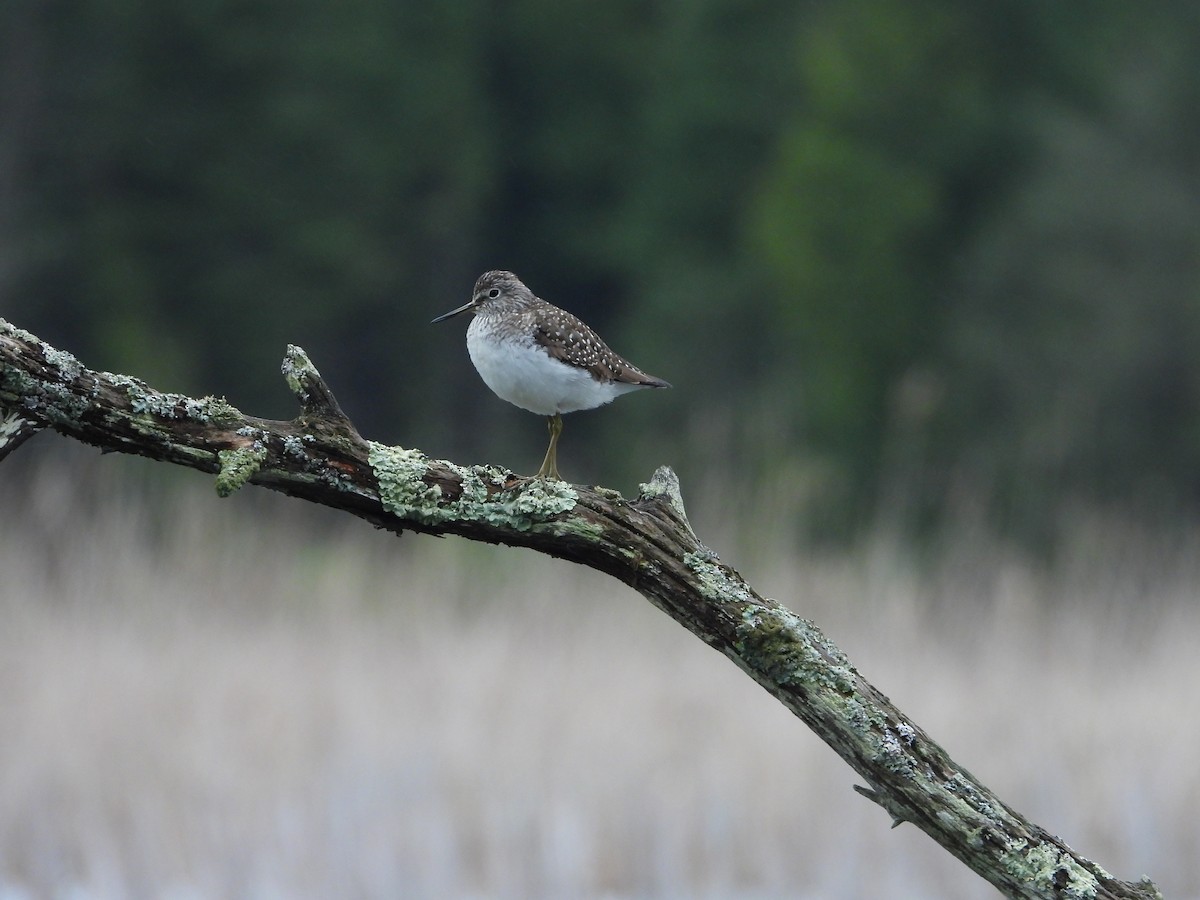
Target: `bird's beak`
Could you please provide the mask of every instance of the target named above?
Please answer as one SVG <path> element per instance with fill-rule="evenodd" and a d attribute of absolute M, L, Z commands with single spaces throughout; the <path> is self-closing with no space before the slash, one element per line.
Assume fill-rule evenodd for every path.
<path fill-rule="evenodd" d="M 474 308 L 475 304 L 473 300 L 466 304 L 449 312 L 432 319 L 430 324 L 437 323 L 451 318 Z"/>

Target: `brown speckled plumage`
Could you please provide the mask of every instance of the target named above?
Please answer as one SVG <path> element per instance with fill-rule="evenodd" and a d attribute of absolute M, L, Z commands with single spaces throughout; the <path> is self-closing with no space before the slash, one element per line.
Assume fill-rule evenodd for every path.
<path fill-rule="evenodd" d="M 539 298 L 511 272 L 497 270 L 487 272 L 477 280 L 473 293 L 473 301 L 478 303 L 481 315 L 485 306 L 493 305 L 506 307 L 501 311 L 513 314 L 519 308 L 520 316 L 512 316 L 514 327 L 528 327 L 535 343 L 544 348 L 551 357 L 588 371 L 600 382 L 616 382 L 653 387 L 668 387 L 668 383 L 644 372 L 616 353 L 586 324 L 574 315 Z M 493 289 L 500 292 L 496 298 L 488 295 Z"/>

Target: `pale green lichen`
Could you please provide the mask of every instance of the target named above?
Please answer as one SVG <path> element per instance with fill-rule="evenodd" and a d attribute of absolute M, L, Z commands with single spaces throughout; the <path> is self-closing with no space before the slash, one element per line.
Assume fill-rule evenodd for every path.
<path fill-rule="evenodd" d="M 680 484 L 678 478 L 670 467 L 660 466 L 653 474 L 650 481 L 639 485 L 640 496 L 648 499 L 666 496 L 669 500 L 680 495 Z"/>
<path fill-rule="evenodd" d="M 73 380 L 79 378 L 86 370 L 80 362 L 73 354 L 41 343 L 42 355 L 49 364 L 57 368 L 65 377 Z"/>
<path fill-rule="evenodd" d="M 283 446 L 284 454 L 300 460 L 308 460 L 308 455 L 304 444 L 315 442 L 315 437 L 310 434 L 306 433 L 301 436 L 291 435 L 285 438 L 283 442 Z"/>
<path fill-rule="evenodd" d="M 916 778 L 921 777 L 932 782 L 936 777 L 927 763 L 918 771 L 918 761 L 910 751 L 915 746 L 917 738 L 916 730 L 906 722 L 895 723 L 875 705 L 864 705 L 856 694 L 845 697 L 843 707 L 845 718 L 856 730 L 868 751 L 868 756 L 872 761 L 895 774 Z M 848 668 L 843 674 L 848 674 L 854 670 Z"/>
<path fill-rule="evenodd" d="M 818 685 L 829 688 L 852 701 L 855 696 L 857 674 L 845 654 L 810 621 L 781 606 L 766 605 L 750 591 L 733 570 L 717 562 L 714 554 L 703 548 L 684 555 L 683 562 L 695 575 L 701 596 L 716 602 L 742 604 L 741 623 L 737 628 L 738 639 L 735 648 L 743 661 L 769 677 L 775 684 L 805 686 Z M 847 717 L 869 718 L 861 704 L 845 710 Z M 881 721 L 868 723 L 876 729 L 887 724 Z"/>
<path fill-rule="evenodd" d="M 578 500 L 578 495 L 568 482 L 540 479 L 532 479 L 523 483 L 520 488 L 508 503 L 511 507 L 511 512 L 521 518 L 547 519 L 573 508 Z"/>
<path fill-rule="evenodd" d="M 1098 878 L 1071 855 L 1060 848 L 1045 842 L 1031 845 L 1023 841 L 1017 846 L 1006 850 L 1001 859 L 1002 866 L 1018 883 L 1036 885 L 1052 892 L 1054 896 L 1074 900 L 1085 900 L 1096 896 L 1100 886 Z M 1101 869 L 1102 876 L 1109 877 Z"/>
<path fill-rule="evenodd" d="M 873 756 L 874 761 L 892 773 L 911 777 L 914 773 L 914 761 L 912 757 L 906 750 L 902 738 L 890 727 L 883 725 L 881 729 L 875 736 L 875 752 Z"/>
<path fill-rule="evenodd" d="M 642 499 L 663 499 L 672 508 L 689 531 L 693 531 L 687 516 L 682 499 L 680 482 L 675 472 L 669 466 L 660 466 L 653 474 L 650 482 L 639 485 L 639 494 Z"/>
<path fill-rule="evenodd" d="M 74 355 L 46 344 L 34 335 L 16 327 L 0 318 L 0 334 L 4 334 L 33 345 L 39 349 L 44 360 L 51 366 L 59 370 L 65 380 L 75 380 L 81 377 L 87 370 Z"/>
<path fill-rule="evenodd" d="M 53 424 L 70 424 L 76 422 L 83 413 L 92 407 L 89 399 L 73 392 L 66 385 L 44 382 L 14 367 L 4 369 L 0 384 L 0 390 L 11 395 L 14 400 L 19 399 L 21 408 L 35 414 L 38 419 Z"/>
<path fill-rule="evenodd" d="M 256 441 L 243 447 L 218 451 L 220 469 L 216 478 L 216 489 L 219 496 L 227 497 L 243 486 L 258 472 L 268 455 L 267 448 L 261 442 Z"/>
<path fill-rule="evenodd" d="M 605 529 L 597 523 L 578 516 L 569 516 L 561 519 L 556 519 L 534 526 L 534 530 L 546 532 L 565 538 L 575 537 L 593 543 L 601 541 L 605 536 Z"/>
<path fill-rule="evenodd" d="M 491 495 L 488 486 L 504 487 L 506 474 L 494 467 L 459 467 L 445 461 L 438 461 L 438 465 L 459 474 L 461 489 L 457 496 L 444 495 L 441 488 L 424 481 L 432 461 L 419 451 L 369 442 L 368 460 L 378 480 L 381 502 L 386 510 L 398 516 L 433 525 L 461 521 L 480 521 L 521 531 L 543 529 L 552 533 L 597 538 L 603 531 L 597 526 L 575 517 L 557 518 L 575 507 L 579 496 L 568 483 L 534 479 Z"/>
<path fill-rule="evenodd" d="M 155 418 L 181 419 L 188 418 L 206 425 L 230 425 L 244 417 L 223 398 L 206 397 L 198 400 L 178 394 L 165 394 L 155 391 L 138 379 L 122 375 L 88 370 L 71 354 L 46 345 L 29 333 L 3 323 L 0 331 L 37 346 L 48 364 L 57 369 L 59 381 L 39 379 L 13 366 L 0 369 L 0 393 L 11 394 L 13 405 L 21 411 L 26 411 L 39 422 L 58 427 L 76 428 L 85 414 L 98 415 L 118 431 L 128 430 L 161 439 L 162 431 Z M 98 400 L 105 386 L 124 392 L 130 402 L 128 411 L 111 409 Z M 211 460 L 211 450 L 175 444 L 173 451 L 177 456 L 206 461 Z"/>
<path fill-rule="evenodd" d="M 305 384 L 320 378 L 319 372 L 308 357 L 302 348 L 295 345 L 288 344 L 284 359 L 281 365 L 281 371 L 289 388 L 304 406 L 309 405 L 310 396 Z"/>
<path fill-rule="evenodd" d="M 774 683 L 807 688 L 819 687 L 829 689 L 845 698 L 853 699 L 855 695 L 855 671 L 841 651 L 824 637 L 813 623 L 782 607 L 769 607 L 754 603 L 742 611 L 742 622 L 737 631 L 739 639 L 735 646 L 740 654 L 760 671 L 766 673 Z"/>
<path fill-rule="evenodd" d="M 369 491 L 360 490 L 354 480 L 335 466 L 324 464 L 318 461 L 313 461 L 308 467 L 310 471 L 314 473 L 320 482 L 338 491 L 363 494 L 369 494 Z"/>
<path fill-rule="evenodd" d="M 332 465 L 322 456 L 310 456 L 308 445 L 317 443 L 316 437 L 310 433 L 286 436 L 282 442 L 282 455 L 286 458 L 303 463 L 303 475 L 295 472 L 296 476 L 315 483 L 321 483 L 340 491 L 361 493 L 353 479 L 336 466 Z M 266 434 L 258 429 L 248 427 L 238 429 L 237 434 Z"/>
<path fill-rule="evenodd" d="M 979 813 L 989 817 L 996 815 L 997 811 L 989 799 L 983 794 L 978 789 L 964 773 L 958 771 L 945 785 L 946 790 L 954 796 L 962 798 L 964 810 L 970 810 L 972 814 Z"/>
<path fill-rule="evenodd" d="M 683 563 L 695 574 L 701 595 L 711 600 L 718 601 L 727 600 L 751 603 L 755 600 L 743 583 L 733 577 L 728 569 L 720 564 L 713 552 L 703 547 L 697 551 L 684 554 Z"/>
<path fill-rule="evenodd" d="M 429 459 L 417 449 L 407 450 L 369 441 L 368 461 L 372 468 L 380 485 L 380 498 L 385 510 L 398 515 L 412 515 L 424 522 L 438 521 L 441 515 L 436 503 L 441 494 L 440 488 L 426 483 L 422 480 L 429 467 Z M 464 482 L 464 494 L 468 491 Z"/>
<path fill-rule="evenodd" d="M 28 343 L 34 343 L 41 344 L 41 341 L 35 335 L 16 326 L 0 316 L 0 333 Z"/>
<path fill-rule="evenodd" d="M 240 412 L 222 397 L 207 396 L 198 399 L 177 393 L 165 393 L 154 390 L 138 379 L 117 375 L 108 375 L 113 383 L 124 390 L 130 401 L 130 410 L 138 415 L 148 413 L 161 418 L 175 420 L 187 419 L 208 425 L 230 424 L 243 418 Z"/>

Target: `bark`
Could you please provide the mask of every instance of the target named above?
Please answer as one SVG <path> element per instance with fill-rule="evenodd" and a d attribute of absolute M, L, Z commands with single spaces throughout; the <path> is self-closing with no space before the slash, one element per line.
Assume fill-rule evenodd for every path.
<path fill-rule="evenodd" d="M 362 439 L 302 350 L 289 345 L 282 371 L 300 406 L 300 416 L 286 423 L 247 416 L 218 397 L 195 398 L 156 391 L 136 378 L 89 370 L 75 359 L 0 319 L 0 458 L 35 431 L 47 428 L 105 450 L 136 454 L 213 473 L 221 496 L 251 483 L 345 511 L 394 532 L 410 531 L 526 547 L 603 571 L 629 585 L 711 647 L 718 649 L 802 720 L 866 781 L 854 788 L 886 810 L 895 825 L 912 822 L 1005 895 L 1016 898 L 1160 898 L 1152 882 L 1121 882 L 1001 801 L 868 682 L 816 625 L 757 592 L 697 539 L 687 519 L 674 472 L 661 467 L 633 500 L 608 490 L 521 478 L 495 466 L 463 466 Z"/>

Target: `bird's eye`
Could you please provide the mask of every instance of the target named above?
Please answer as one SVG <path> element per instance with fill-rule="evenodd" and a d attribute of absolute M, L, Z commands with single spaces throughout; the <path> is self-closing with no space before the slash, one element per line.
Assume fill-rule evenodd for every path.
<path fill-rule="evenodd" d="M 500 294 L 500 290 L 497 288 L 493 288 L 488 291 L 487 296 L 491 299 L 499 298 Z"/>

